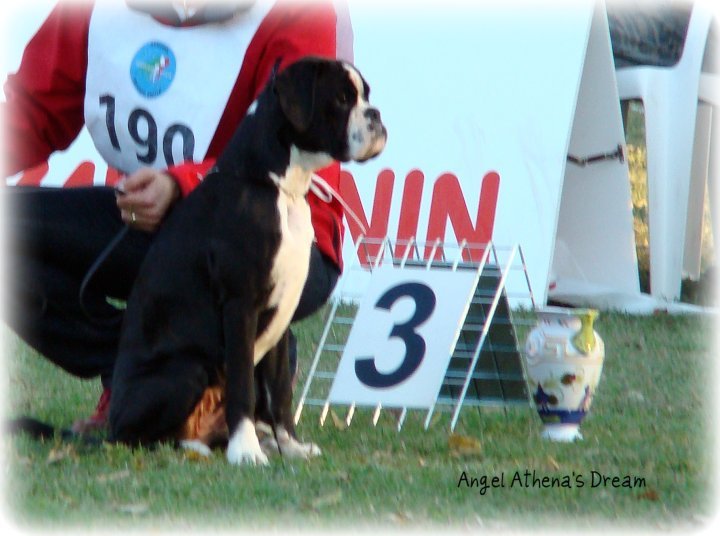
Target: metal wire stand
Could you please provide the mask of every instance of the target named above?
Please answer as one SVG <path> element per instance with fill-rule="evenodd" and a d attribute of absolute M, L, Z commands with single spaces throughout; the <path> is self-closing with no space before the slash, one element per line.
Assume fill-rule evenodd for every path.
<path fill-rule="evenodd" d="M 376 268 L 390 264 L 397 269 L 421 267 L 430 270 L 478 270 L 480 276 L 435 402 L 427 411 L 423 427 L 428 428 L 436 411 L 452 411 L 450 429 L 454 431 L 463 407 L 529 405 L 530 403 L 515 327 L 528 321 L 514 319 L 512 307 L 535 309 L 535 303 L 523 254 L 519 245 L 504 247 L 492 243 L 447 245 L 438 241 L 428 244 L 409 241 L 374 240 L 361 237 L 356 244 L 356 261 L 344 276 L 342 286 L 332 303 L 321 337 L 297 405 L 294 419 L 297 424 L 305 406 L 321 407 L 320 422 L 323 426 L 330 410 L 329 393 L 356 315 L 358 303 Z M 394 408 L 393 414 L 397 419 L 397 429 L 401 430 L 409 411 L 407 407 Z M 358 405 L 350 403 L 344 421 L 350 426 Z M 372 422 L 377 425 L 383 406 L 378 403 L 373 409 Z"/>

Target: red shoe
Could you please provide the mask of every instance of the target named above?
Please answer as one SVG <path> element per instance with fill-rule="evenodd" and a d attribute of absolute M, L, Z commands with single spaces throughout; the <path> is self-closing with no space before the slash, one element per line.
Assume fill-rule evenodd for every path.
<path fill-rule="evenodd" d="M 108 421 L 111 392 L 110 388 L 104 388 L 98 402 L 94 413 L 89 417 L 85 419 L 81 419 L 75 422 L 72 427 L 72 431 L 79 434 L 86 434 L 105 429 L 107 425 Z"/>

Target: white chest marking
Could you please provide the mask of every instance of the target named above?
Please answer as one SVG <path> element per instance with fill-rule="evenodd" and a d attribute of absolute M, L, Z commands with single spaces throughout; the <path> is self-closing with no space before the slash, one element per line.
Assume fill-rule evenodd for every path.
<path fill-rule="evenodd" d="M 276 344 L 287 328 L 298 304 L 308 273 L 310 254 L 314 233 L 311 222 L 309 205 L 303 196 L 290 196 L 282 188 L 279 193 L 277 206 L 281 235 L 281 241 L 271 271 L 273 287 L 269 301 L 269 307 L 275 307 L 276 311 L 269 325 L 256 341 L 254 349 L 254 361 L 256 365 L 268 351 Z"/>

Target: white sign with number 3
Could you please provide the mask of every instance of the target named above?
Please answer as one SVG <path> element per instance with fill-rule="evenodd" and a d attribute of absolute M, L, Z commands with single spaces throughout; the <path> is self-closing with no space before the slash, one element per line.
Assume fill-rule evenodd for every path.
<path fill-rule="evenodd" d="M 328 399 L 331 404 L 351 404 L 389 407 L 430 408 L 436 400 L 456 342 L 479 279 L 479 271 L 381 267 L 373 272 L 368 289 L 361 302 L 345 347 Z"/>

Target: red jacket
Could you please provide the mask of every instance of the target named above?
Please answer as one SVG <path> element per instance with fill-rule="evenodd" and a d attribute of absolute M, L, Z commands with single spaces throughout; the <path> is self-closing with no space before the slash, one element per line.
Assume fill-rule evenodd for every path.
<path fill-rule="evenodd" d="M 1 118 L 4 125 L 5 142 L 2 151 L 3 175 L 8 176 L 46 161 L 54 151 L 66 149 L 74 141 L 84 124 L 85 81 L 88 62 L 88 31 L 93 3 L 60 2 L 26 47 L 18 73 L 8 77 L 5 87 L 6 103 L 0 105 Z M 203 162 L 182 164 L 168 169 L 185 196 L 195 188 L 227 143 L 252 102 L 265 85 L 277 58 L 282 58 L 281 68 L 305 55 L 336 57 L 336 15 L 332 2 L 302 3 L 280 0 L 263 20 L 247 48 L 241 69 Z M 341 268 L 342 232 L 342 206 L 334 199 L 330 204 L 320 200 L 311 191 L 309 199 L 318 248 Z M 318 173 L 335 189 L 339 191 L 339 167 L 337 163 Z"/>

